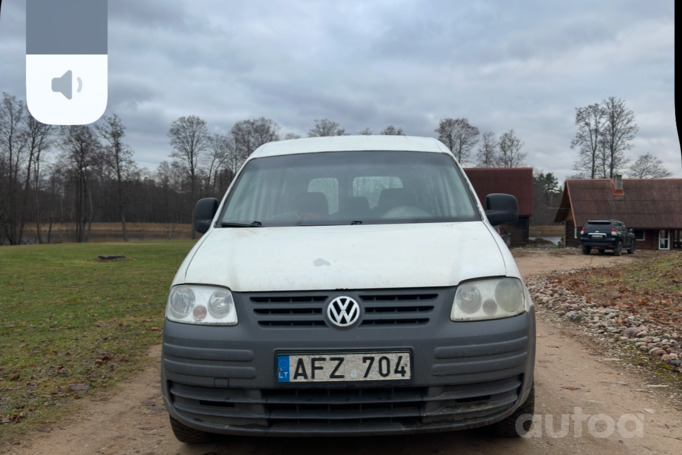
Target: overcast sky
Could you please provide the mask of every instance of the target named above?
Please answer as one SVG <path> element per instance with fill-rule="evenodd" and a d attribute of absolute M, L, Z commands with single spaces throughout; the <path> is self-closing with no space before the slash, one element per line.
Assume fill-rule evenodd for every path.
<path fill-rule="evenodd" d="M 369 126 L 376 134 L 390 123 L 411 135 L 432 136 L 440 118 L 466 117 L 474 125 L 499 135 L 513 128 L 525 144 L 528 164 L 554 173 L 562 180 L 571 173 L 577 152 L 569 147 L 575 132 L 575 109 L 614 96 L 622 98 L 635 114 L 640 131 L 628 155 L 632 160 L 647 152 L 660 157 L 676 177 L 682 177 L 680 146 L 674 119 L 674 0 L 572 0 L 426 1 L 422 0 L 342 1 L 109 0 L 109 100 L 107 114 L 116 113 L 123 119 L 137 163 L 152 169 L 169 157 L 167 131 L 172 120 L 185 115 L 197 115 L 207 120 L 211 131 L 227 132 L 235 121 L 263 116 L 280 124 L 282 133 L 293 132 L 305 136 L 316 118 L 331 118 L 353 134 Z M 0 18 L 0 89 L 25 99 L 25 0 L 3 0 Z"/>

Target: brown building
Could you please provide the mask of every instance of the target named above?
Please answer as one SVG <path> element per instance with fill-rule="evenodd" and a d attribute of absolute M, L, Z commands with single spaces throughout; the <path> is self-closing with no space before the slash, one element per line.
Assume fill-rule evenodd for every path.
<path fill-rule="evenodd" d="M 523 246 L 528 243 L 530 218 L 533 213 L 533 168 L 465 168 L 464 170 L 484 208 L 487 195 L 493 193 L 503 193 L 510 194 L 516 197 L 519 207 L 519 219 L 515 224 L 503 226 L 510 235 L 511 246 Z"/>
<path fill-rule="evenodd" d="M 666 250 L 682 247 L 682 179 L 624 179 L 617 175 L 613 180 L 607 179 L 570 179 L 566 180 L 560 207 L 554 222 L 563 222 L 565 226 L 565 246 L 580 247 L 580 230 L 588 220 L 608 220 L 613 219 L 621 221 L 630 229 L 634 229 L 637 241 L 636 248 Z"/>

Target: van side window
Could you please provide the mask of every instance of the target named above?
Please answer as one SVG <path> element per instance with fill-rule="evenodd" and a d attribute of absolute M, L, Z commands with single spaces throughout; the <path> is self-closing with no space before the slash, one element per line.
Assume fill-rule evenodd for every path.
<path fill-rule="evenodd" d="M 398 176 L 362 176 L 353 179 L 352 192 L 353 197 L 365 197 L 369 200 L 370 209 L 374 209 L 378 206 L 380 195 L 383 190 L 393 188 L 403 188 L 403 182 Z"/>
<path fill-rule="evenodd" d="M 329 213 L 337 213 L 339 206 L 339 188 L 338 179 L 331 177 L 326 177 L 324 178 L 315 178 L 310 181 L 308 187 L 308 192 L 319 192 L 324 194 L 327 200 L 329 209 Z"/>

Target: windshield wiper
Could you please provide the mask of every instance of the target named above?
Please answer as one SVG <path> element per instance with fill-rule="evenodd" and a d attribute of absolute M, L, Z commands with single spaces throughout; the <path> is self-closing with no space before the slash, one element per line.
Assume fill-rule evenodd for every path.
<path fill-rule="evenodd" d="M 363 224 L 363 222 L 358 220 L 356 220 L 349 223 L 352 225 L 359 225 Z"/>
<path fill-rule="evenodd" d="M 221 227 L 262 227 L 262 223 L 259 221 L 253 221 L 253 222 L 249 224 L 243 223 L 229 223 L 223 222 L 221 223 Z"/>

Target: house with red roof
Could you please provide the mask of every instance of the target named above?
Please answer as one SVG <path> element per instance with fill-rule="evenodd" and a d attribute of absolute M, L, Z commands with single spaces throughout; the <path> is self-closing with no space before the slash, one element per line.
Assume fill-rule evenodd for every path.
<path fill-rule="evenodd" d="M 533 214 L 534 205 L 533 200 L 533 168 L 464 168 L 464 172 L 471 183 L 484 209 L 487 194 L 500 193 L 510 194 L 516 197 L 519 209 L 519 218 L 517 222 L 511 225 L 504 225 L 503 228 L 509 233 L 512 247 L 526 245 L 529 238 L 530 218 Z"/>
<path fill-rule="evenodd" d="M 618 220 L 624 223 L 629 229 L 633 229 L 637 240 L 636 249 L 663 250 L 682 249 L 682 179 L 624 179 L 617 174 L 614 179 L 566 179 L 561 203 L 555 218 L 555 222 L 562 222 L 565 226 L 565 246 L 580 247 L 580 230 L 588 220 Z"/>

